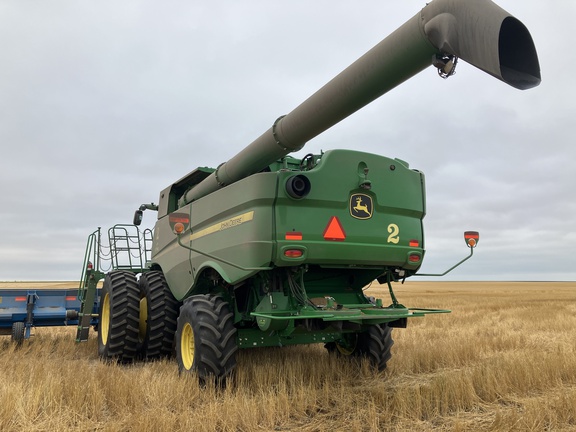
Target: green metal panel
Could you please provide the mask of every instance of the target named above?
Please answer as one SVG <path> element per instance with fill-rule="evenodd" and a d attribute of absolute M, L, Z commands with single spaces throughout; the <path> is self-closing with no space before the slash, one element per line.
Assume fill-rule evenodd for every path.
<path fill-rule="evenodd" d="M 178 245 L 177 238 L 173 232 L 167 217 L 157 221 L 155 232 L 155 247 L 153 251 L 153 263 L 161 267 L 165 274 L 167 282 L 177 299 L 181 299 L 195 292 L 194 285 L 205 269 L 215 268 L 226 282 L 233 284 L 253 275 L 261 268 L 269 266 L 273 253 L 273 204 L 276 192 L 276 173 L 260 173 L 196 201 L 182 208 L 178 212 L 189 214 L 191 231 L 187 230 L 182 236 L 182 244 L 197 250 L 192 251 Z"/>
<path fill-rule="evenodd" d="M 301 199 L 293 199 L 285 191 L 285 182 L 295 173 L 289 172 L 279 172 L 278 197 L 275 208 L 277 249 L 275 263 L 280 266 L 289 266 L 303 263 L 336 266 L 348 268 L 362 266 L 397 266 L 416 271 L 422 262 L 412 263 L 407 260 L 410 252 L 423 253 L 422 219 L 425 213 L 423 177 L 421 173 L 410 169 L 401 161 L 367 153 L 343 150 L 333 150 L 325 153 L 320 162 L 314 169 L 301 173 L 309 179 L 311 187 L 308 195 Z M 345 236 L 342 240 L 325 239 L 324 233 L 333 217 L 337 217 Z M 303 247 L 305 252 L 301 258 L 286 258 L 282 252 L 291 247 Z M 302 240 L 291 240 L 290 232 L 302 233 Z M 370 180 L 370 189 L 363 189 L 359 185 Z M 417 241 L 419 246 L 409 246 L 411 242 Z"/>
<path fill-rule="evenodd" d="M 227 283 L 233 284 L 253 275 L 261 268 L 272 264 L 278 266 L 292 266 L 304 264 L 348 268 L 364 267 L 376 276 L 387 267 L 401 267 L 414 272 L 422 263 L 408 261 L 409 253 L 423 254 L 422 218 L 425 212 L 422 174 L 411 169 L 402 161 L 362 152 L 342 150 L 333 150 L 325 153 L 314 169 L 300 173 L 309 179 L 311 186 L 310 194 L 298 200 L 287 195 L 285 187 L 286 180 L 299 172 L 288 170 L 253 175 L 188 205 L 178 211 L 189 215 L 191 230 L 183 235 L 183 243 L 196 251 L 179 247 L 168 218 L 161 218 L 156 226 L 153 262 L 163 269 L 176 297 L 180 299 L 193 292 L 194 282 L 205 268 L 214 268 Z M 346 237 L 340 241 L 326 239 L 324 234 L 333 216 L 337 217 Z M 294 247 L 303 250 L 305 254 L 300 258 L 284 257 L 285 249 Z M 303 239 L 295 241 L 286 238 L 292 232 L 301 233 Z M 370 190 L 359 187 L 369 182 Z M 361 210 L 357 210 L 359 197 L 364 200 L 360 204 Z M 409 246 L 414 241 L 418 242 L 416 246 Z"/>

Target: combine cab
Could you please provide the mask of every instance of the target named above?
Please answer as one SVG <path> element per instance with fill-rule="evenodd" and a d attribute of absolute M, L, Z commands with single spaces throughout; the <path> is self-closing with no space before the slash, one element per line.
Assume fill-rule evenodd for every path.
<path fill-rule="evenodd" d="M 395 299 L 392 283 L 417 275 L 426 252 L 422 223 L 426 210 L 424 174 L 401 160 L 358 151 L 334 150 L 297 159 L 288 155 L 302 148 L 306 142 L 432 64 L 443 79 L 452 75 L 459 57 L 515 88 L 526 89 L 540 84 L 539 63 L 531 37 L 522 23 L 490 1 L 435 0 L 290 113 L 277 119 L 267 131 L 229 160 L 214 169 L 198 168 L 161 191 L 158 204 L 143 204 L 136 213 L 134 223 L 139 226 L 145 210 L 157 211 L 157 224 L 138 248 L 145 259 L 123 266 L 116 262 L 106 275 L 99 264 L 84 275 L 84 285 L 90 291 L 100 279 L 104 279 L 99 305 L 100 324 L 99 351 L 102 358 L 129 361 L 138 358 L 150 359 L 172 354 L 174 345 L 180 372 L 195 371 L 200 378 L 224 379 L 235 369 L 237 349 L 319 343 L 345 356 L 365 356 L 381 371 L 390 357 L 392 328 L 406 327 L 408 318 L 450 311 L 407 308 Z M 374 279 L 388 286 L 391 300 L 366 298 L 362 289 Z M 479 237 L 476 232 L 465 233 L 471 256 Z M 90 250 L 101 250 L 100 241 Z M 78 339 L 86 340 L 87 330 Z"/>

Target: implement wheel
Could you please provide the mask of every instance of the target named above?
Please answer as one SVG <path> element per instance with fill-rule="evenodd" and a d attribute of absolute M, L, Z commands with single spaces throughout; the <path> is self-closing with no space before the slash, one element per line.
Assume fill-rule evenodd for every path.
<path fill-rule="evenodd" d="M 122 362 L 128 362 L 133 360 L 137 353 L 139 328 L 139 306 L 140 300 L 138 284 L 133 273 L 126 271 L 113 271 L 106 275 L 101 294 L 99 313 L 98 352 L 100 357 L 106 360 L 115 359 Z"/>
<path fill-rule="evenodd" d="M 392 337 L 392 328 L 385 324 L 370 326 L 366 332 L 347 334 L 341 341 L 328 343 L 325 346 L 329 352 L 336 352 L 340 355 L 367 358 L 374 367 L 379 371 L 385 370 L 388 361 L 391 357 L 391 348 L 394 343 Z"/>
<path fill-rule="evenodd" d="M 140 324 L 139 328 L 140 354 L 143 358 L 149 360 L 171 355 L 173 351 L 175 334 L 177 326 L 177 320 L 180 304 L 174 297 L 167 284 L 161 271 L 151 271 L 142 275 L 139 280 L 140 296 Z"/>
<path fill-rule="evenodd" d="M 11 340 L 17 344 L 17 345 L 21 345 L 23 342 L 25 338 L 25 323 L 23 322 L 14 322 L 12 325 Z"/>
<path fill-rule="evenodd" d="M 233 315 L 227 303 L 221 296 L 209 295 L 196 295 L 186 299 L 180 310 L 176 339 L 176 356 L 180 373 L 187 373 L 196 372 L 201 383 L 205 383 L 209 379 L 214 379 L 218 384 L 223 385 L 236 366 L 236 353 L 238 349 L 236 339 L 237 331 L 233 323 Z"/>

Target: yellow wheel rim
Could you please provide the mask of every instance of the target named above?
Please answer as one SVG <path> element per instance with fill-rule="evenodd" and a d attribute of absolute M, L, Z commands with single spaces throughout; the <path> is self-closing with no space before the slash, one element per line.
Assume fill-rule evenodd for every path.
<path fill-rule="evenodd" d="M 146 335 L 147 321 L 148 318 L 147 313 L 147 301 L 146 297 L 143 297 L 140 301 L 139 324 L 139 337 L 140 341 L 143 341 Z"/>
<path fill-rule="evenodd" d="M 101 339 L 104 345 L 106 346 L 109 334 L 110 318 L 110 297 L 109 293 L 106 293 L 102 302 L 102 312 L 100 317 L 99 330 L 101 335 Z"/>
<path fill-rule="evenodd" d="M 336 347 L 339 352 L 343 355 L 348 356 L 352 355 L 356 348 L 358 336 L 356 335 L 352 335 L 352 337 L 347 342 L 344 346 L 338 343 L 336 343 Z"/>
<path fill-rule="evenodd" d="M 193 365 L 194 357 L 194 336 L 192 327 L 189 323 L 185 323 L 182 332 L 180 343 L 182 361 L 183 365 L 186 370 L 191 370 Z"/>
<path fill-rule="evenodd" d="M 336 344 L 336 346 L 339 352 L 343 355 L 348 356 L 350 355 L 354 352 L 354 348 L 349 348 Z"/>

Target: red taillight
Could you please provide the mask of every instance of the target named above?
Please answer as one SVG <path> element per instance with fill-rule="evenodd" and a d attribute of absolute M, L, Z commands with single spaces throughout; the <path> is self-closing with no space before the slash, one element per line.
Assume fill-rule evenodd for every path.
<path fill-rule="evenodd" d="M 23 296 L 21 297 L 15 297 L 15 301 L 19 302 L 23 302 L 27 301 L 27 297 Z"/>
<path fill-rule="evenodd" d="M 88 262 L 87 266 L 87 270 L 89 271 L 93 270 L 93 264 L 90 262 Z"/>
<path fill-rule="evenodd" d="M 284 256 L 290 258 L 299 258 L 303 256 L 303 251 L 298 249 L 288 249 L 284 251 Z"/>
<path fill-rule="evenodd" d="M 413 239 L 409 241 L 409 246 L 412 247 L 419 247 L 419 242 L 420 241 Z"/>
<path fill-rule="evenodd" d="M 410 254 L 409 257 L 409 261 L 413 263 L 419 262 L 421 258 L 420 255 L 416 254 Z"/>
<path fill-rule="evenodd" d="M 66 301 L 74 301 L 78 298 L 75 296 L 66 296 Z"/>

